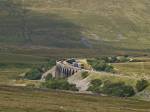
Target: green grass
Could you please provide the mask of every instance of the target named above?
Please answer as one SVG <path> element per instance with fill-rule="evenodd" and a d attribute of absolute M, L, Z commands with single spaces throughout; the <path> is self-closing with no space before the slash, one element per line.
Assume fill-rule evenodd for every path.
<path fill-rule="evenodd" d="M 0 68 L 0 85 L 12 85 L 13 81 L 14 80 L 21 74 L 29 70 L 31 68 L 18 68 L 15 67 L 11 68 L 2 68 L 4 69 Z"/>
<path fill-rule="evenodd" d="M 0 43 L 4 44 L 9 46 L 14 45 L 29 47 L 33 46 L 40 47 L 46 46 L 46 47 L 69 48 L 87 48 L 91 45 L 93 49 L 99 49 L 102 54 L 104 50 L 107 53 L 117 51 L 120 53 L 125 52 L 140 52 L 149 53 L 150 43 L 149 35 L 150 27 L 149 3 L 149 0 L 134 0 L 118 1 L 114 2 L 113 0 L 93 0 L 95 1 L 87 0 L 68 0 L 54 1 L 48 2 L 47 0 L 41 1 L 31 0 L 27 0 L 23 3 L 19 0 L 8 1 L 6 0 L 2 0 L 0 5 L 1 9 L 0 20 L 1 27 L 0 28 Z M 83 36 L 87 42 L 80 41 Z M 25 6 L 25 13 L 22 17 L 24 11 L 23 6 Z M 16 1 L 15 5 L 12 1 Z M 90 45 L 86 45 L 88 42 Z"/>
<path fill-rule="evenodd" d="M 114 64 L 114 65 L 117 70 L 117 72 L 131 77 L 135 77 L 140 78 L 144 77 L 149 79 L 150 75 L 150 62 L 132 62 L 130 63 L 122 63 Z"/>
<path fill-rule="evenodd" d="M 97 112 L 101 111 L 102 112 L 150 112 L 149 103 L 142 101 L 133 100 L 127 99 L 123 99 L 112 97 L 105 97 L 88 95 L 69 93 L 62 92 L 56 91 L 51 91 L 43 90 L 31 89 L 15 87 L 7 87 L 1 86 L 0 89 L 0 111 L 5 112 L 93 112 L 97 111 Z"/>
<path fill-rule="evenodd" d="M 13 63 L 11 64 L 15 63 L 19 63 L 30 64 L 42 63 L 41 64 L 46 62 L 48 59 L 48 57 L 36 56 L 35 54 L 34 56 L 30 55 L 17 54 L 9 53 L 0 53 L 0 63 Z"/>
<path fill-rule="evenodd" d="M 35 56 L 29 55 L 24 55 L 7 53 L 3 54 L 5 53 L 0 53 L 0 85 L 10 85 L 14 82 L 12 80 L 16 79 L 19 75 L 25 72 L 26 72 L 32 68 L 46 63 L 48 58 L 46 57 Z"/>
<path fill-rule="evenodd" d="M 89 77 L 90 77 L 91 80 L 95 79 L 99 79 L 103 81 L 109 80 L 110 81 L 115 83 L 120 82 L 124 82 L 125 84 L 133 86 L 135 88 L 136 83 L 138 79 L 139 78 L 135 78 L 126 76 L 114 75 L 116 74 L 112 75 L 111 73 L 106 73 L 100 72 L 102 73 L 91 73 Z"/>

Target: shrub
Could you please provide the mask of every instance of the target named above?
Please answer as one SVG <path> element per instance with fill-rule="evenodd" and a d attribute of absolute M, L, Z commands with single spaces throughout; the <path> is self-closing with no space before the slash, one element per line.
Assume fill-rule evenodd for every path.
<path fill-rule="evenodd" d="M 92 91 L 94 93 L 101 93 L 101 88 L 102 87 L 98 86 L 91 85 L 88 89 L 88 91 Z"/>
<path fill-rule="evenodd" d="M 106 59 L 104 60 L 102 60 L 98 58 L 91 60 L 87 60 L 88 62 L 95 70 L 100 71 L 110 72 L 114 72 L 114 70 L 113 66 L 107 63 L 106 64 Z"/>
<path fill-rule="evenodd" d="M 110 57 L 104 56 L 99 59 L 102 60 L 103 60 L 108 63 L 110 62 L 109 59 L 109 58 Z"/>
<path fill-rule="evenodd" d="M 95 79 L 91 81 L 91 84 L 95 86 L 100 86 L 102 83 L 103 82 L 99 79 Z"/>
<path fill-rule="evenodd" d="M 125 97 L 129 97 L 134 95 L 135 94 L 134 90 L 132 86 L 125 85 L 125 83 L 121 82 L 117 83 L 109 83 L 105 84 L 102 90 L 103 93 L 114 96 Z"/>
<path fill-rule="evenodd" d="M 143 79 L 139 80 L 138 79 L 136 86 L 137 91 L 139 92 L 143 90 L 147 87 L 148 87 L 149 84 L 147 80 Z"/>
<path fill-rule="evenodd" d="M 46 72 L 46 71 L 54 66 L 56 62 L 54 61 L 56 60 L 48 60 L 48 62 L 38 67 L 39 71 L 42 72 Z"/>
<path fill-rule="evenodd" d="M 104 61 L 100 61 L 96 63 L 93 65 L 93 68 L 97 70 L 97 71 L 101 71 L 112 72 L 113 70 L 113 66 L 112 66 L 108 64 Z"/>
<path fill-rule="evenodd" d="M 85 71 L 81 73 L 81 76 L 83 79 L 89 76 L 89 73 L 86 71 Z"/>
<path fill-rule="evenodd" d="M 128 56 L 112 56 L 108 57 L 106 56 L 102 56 L 104 57 L 96 58 L 94 59 L 97 61 L 105 61 L 107 63 L 111 63 L 124 62 L 128 62 L 130 60 Z"/>
<path fill-rule="evenodd" d="M 114 67 L 110 65 L 106 65 L 105 70 L 107 72 L 114 72 Z"/>
<path fill-rule="evenodd" d="M 91 85 L 88 89 L 88 91 L 91 91 L 95 93 L 100 93 L 101 91 L 101 87 L 102 81 L 100 79 L 96 79 L 91 81 Z"/>
<path fill-rule="evenodd" d="M 42 86 L 48 88 L 52 89 L 65 90 L 69 90 L 75 91 L 79 90 L 75 87 L 77 86 L 73 84 L 69 84 L 67 80 L 63 79 L 55 79 L 51 80 L 44 82 Z"/>
<path fill-rule="evenodd" d="M 117 62 L 117 57 L 115 56 L 111 56 L 113 57 L 109 57 L 109 63 L 113 63 Z"/>
<path fill-rule="evenodd" d="M 34 68 L 25 74 L 24 78 L 26 79 L 33 80 L 37 80 L 41 79 L 43 73 L 45 72 L 53 66 L 55 65 L 55 60 L 48 60 L 48 62 L 44 64 L 39 66 L 40 67 Z M 49 76 L 48 78 L 50 78 Z"/>
<path fill-rule="evenodd" d="M 113 83 L 109 81 L 104 81 L 102 84 L 102 81 L 98 79 L 94 80 L 91 82 L 91 85 L 88 89 L 88 90 L 93 92 L 96 93 L 101 93 L 114 96 L 123 97 L 129 97 L 135 94 L 134 90 L 132 86 L 124 85 L 126 84 L 122 82 L 114 83 Z"/>
<path fill-rule="evenodd" d="M 39 70 L 34 68 L 35 69 L 33 69 L 25 74 L 25 78 L 31 80 L 37 80 L 41 79 L 42 74 Z"/>

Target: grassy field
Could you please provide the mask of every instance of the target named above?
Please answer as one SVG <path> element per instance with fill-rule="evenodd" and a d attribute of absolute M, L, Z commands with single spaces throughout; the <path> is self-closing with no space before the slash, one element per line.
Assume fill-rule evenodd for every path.
<path fill-rule="evenodd" d="M 114 82 L 124 82 L 125 84 L 133 86 L 135 89 L 135 86 L 137 82 L 138 78 L 131 77 L 118 75 L 109 73 L 102 72 L 100 73 L 94 73 L 90 74 L 90 77 L 89 78 L 93 80 L 94 79 L 99 79 L 103 81 L 107 81 L 106 80 L 116 83 Z"/>
<path fill-rule="evenodd" d="M 56 91 L 58 92 L 52 91 L 42 90 L 13 87 L 9 87 L 1 86 L 0 89 L 0 111 L 3 112 L 150 112 L 150 110 L 149 103 L 143 101 L 139 101 L 127 99 L 123 99 L 110 97 L 105 97 L 88 95 L 78 94 L 68 93 L 62 92 Z"/>
<path fill-rule="evenodd" d="M 150 62 L 133 62 L 131 63 L 122 63 L 114 64 L 115 68 L 116 68 L 118 73 L 123 74 L 127 76 L 133 77 L 136 78 L 143 78 L 150 79 Z"/>
<path fill-rule="evenodd" d="M 0 85 L 10 85 L 13 83 L 13 79 L 14 80 L 21 74 L 29 70 L 31 68 L 19 68 L 13 67 L 15 68 L 10 68 L 0 69 Z"/>

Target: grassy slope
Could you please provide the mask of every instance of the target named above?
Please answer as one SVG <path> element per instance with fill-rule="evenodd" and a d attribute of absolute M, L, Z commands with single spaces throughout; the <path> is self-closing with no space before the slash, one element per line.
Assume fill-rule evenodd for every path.
<path fill-rule="evenodd" d="M 115 68 L 118 72 L 118 73 L 123 74 L 126 76 L 129 76 L 131 80 L 132 79 L 137 79 L 135 78 L 139 79 L 143 78 L 149 81 L 150 83 L 150 62 L 149 58 L 140 57 L 135 59 L 137 59 L 138 60 L 143 62 L 139 62 L 125 63 L 119 63 L 113 64 Z M 148 86 L 145 90 L 135 95 L 134 98 L 138 99 L 147 100 L 145 101 L 150 101 L 150 86 Z M 135 84 L 134 81 L 134 80 L 128 82 L 132 83 L 130 84 Z M 125 80 L 124 78 L 123 80 Z"/>
<path fill-rule="evenodd" d="M 94 73 L 90 75 L 89 78 L 92 79 L 101 79 L 103 81 L 110 80 L 108 81 L 115 82 L 123 82 L 127 84 L 128 85 L 130 85 L 134 87 L 135 88 L 136 83 L 138 79 L 133 77 L 124 76 L 118 75 L 107 73 Z"/>
<path fill-rule="evenodd" d="M 2 87 L 1 85 L 0 90 L 0 111 L 7 112 L 44 112 L 93 112 L 98 111 L 105 112 L 131 112 L 148 112 L 150 111 L 149 104 L 146 102 L 142 101 L 138 101 L 127 99 L 122 99 L 110 97 L 91 96 L 89 95 L 75 94 L 59 92 L 49 91 L 45 91 L 30 89 L 21 88 L 15 87 L 16 88 L 8 87 Z"/>
<path fill-rule="evenodd" d="M 22 68 L 10 67 L 12 68 L 8 67 L 10 68 L 1 68 L 0 71 L 0 85 L 12 85 L 14 79 L 16 79 L 19 75 L 20 74 L 21 74 L 29 70 L 31 68 Z"/>
<path fill-rule="evenodd" d="M 44 57 L 34 56 L 25 55 L 15 54 L 8 54 L 0 53 L 0 85 L 3 84 L 8 84 L 10 85 L 12 81 L 12 80 L 17 78 L 19 74 L 23 73 L 35 66 L 37 66 L 41 64 L 46 63 L 48 58 Z"/>
<path fill-rule="evenodd" d="M 85 48 L 89 47 L 83 42 L 79 40 L 83 37 L 90 41 L 89 44 L 95 48 L 101 49 L 104 48 L 109 48 L 108 52 L 109 51 L 115 49 L 134 49 L 138 50 L 149 49 L 150 45 L 150 40 L 149 36 L 150 28 L 150 19 L 149 11 L 150 9 L 149 4 L 150 4 L 149 0 L 125 0 L 127 1 L 122 0 L 118 0 L 114 2 L 114 0 L 82 0 L 57 0 L 53 1 L 39 0 L 40 1 L 32 0 L 25 0 L 25 5 L 28 9 L 25 14 L 25 18 L 22 17 L 22 12 L 20 11 L 16 14 L 18 10 L 22 10 L 22 4 L 16 5 L 8 8 L 9 5 L 1 5 L 2 8 L 2 12 L 0 16 L 0 22 L 2 27 L 0 27 L 0 39 L 1 43 L 8 43 L 27 46 L 34 45 L 42 46 L 59 47 Z M 10 11 L 13 7 L 14 11 Z M 14 1 L 20 1 L 16 0 Z"/>
<path fill-rule="evenodd" d="M 115 67 L 119 73 L 125 74 L 129 76 L 136 77 L 145 77 L 149 78 L 150 72 L 149 68 L 150 70 L 150 62 L 134 62 L 132 63 L 124 63 L 114 64 Z"/>

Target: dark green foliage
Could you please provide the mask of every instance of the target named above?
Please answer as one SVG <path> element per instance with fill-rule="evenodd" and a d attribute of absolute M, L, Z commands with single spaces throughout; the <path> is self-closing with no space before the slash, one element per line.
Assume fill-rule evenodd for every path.
<path fill-rule="evenodd" d="M 113 71 L 113 66 L 105 62 L 105 60 L 95 59 L 91 60 L 87 60 L 88 62 L 95 70 L 100 71 L 113 72 L 114 70 Z"/>
<path fill-rule="evenodd" d="M 24 78 L 26 79 L 33 80 L 37 80 L 41 79 L 42 74 L 52 67 L 53 66 L 55 65 L 55 60 L 48 60 L 48 63 L 46 63 L 36 68 L 31 69 L 29 72 L 27 72 Z"/>
<path fill-rule="evenodd" d="M 63 79 L 52 79 L 54 80 L 49 80 L 45 82 L 44 82 L 42 86 L 48 88 L 52 89 L 65 90 L 77 91 L 78 90 L 74 84 L 69 84 L 67 80 Z"/>
<path fill-rule="evenodd" d="M 139 92 L 143 90 L 147 87 L 148 87 L 149 84 L 147 80 L 143 79 L 139 80 L 138 79 L 136 86 L 137 91 Z"/>
<path fill-rule="evenodd" d="M 25 78 L 26 79 L 33 80 L 37 80 L 41 79 L 42 73 L 37 69 L 35 68 L 30 71 L 26 73 Z"/>
<path fill-rule="evenodd" d="M 105 56 L 98 58 L 95 59 L 106 61 L 104 62 L 108 63 L 115 63 L 124 62 L 128 62 L 129 61 L 129 57 L 125 55 L 126 56 L 113 56 L 107 57 Z"/>
<path fill-rule="evenodd" d="M 108 57 L 105 56 L 101 57 L 92 59 L 88 59 L 87 61 L 95 70 L 99 71 L 114 72 L 114 68 L 113 67 L 110 63 L 116 63 L 125 62 L 129 62 L 130 59 L 126 56 L 112 56 Z"/>
<path fill-rule="evenodd" d="M 91 83 L 91 86 L 87 89 L 90 91 L 97 93 L 101 93 L 114 96 L 123 97 L 129 97 L 134 95 L 135 94 L 134 90 L 132 86 L 124 85 L 126 84 L 122 82 L 114 83 L 113 83 L 109 81 L 104 81 L 102 84 L 102 81 L 97 79 L 95 81 L 94 79 Z"/>
<path fill-rule="evenodd" d="M 99 86 L 103 83 L 102 82 L 100 79 L 94 79 L 96 80 L 92 80 L 91 83 L 92 85 Z"/>
<path fill-rule="evenodd" d="M 124 62 L 128 62 L 129 61 L 129 57 L 127 56 L 112 56 L 106 57 L 108 56 L 102 56 L 104 57 L 96 58 L 98 60 L 102 60 L 106 62 L 107 63 L 115 63 Z"/>
<path fill-rule="evenodd" d="M 48 62 L 44 64 L 37 68 L 40 70 L 38 71 L 45 72 L 49 69 L 55 65 L 56 61 L 54 60 L 48 60 Z"/>
<path fill-rule="evenodd" d="M 104 84 L 104 86 L 102 91 L 105 95 L 106 94 L 114 96 L 125 97 L 129 97 L 134 95 L 135 94 L 134 90 L 132 86 L 125 85 L 125 83 L 121 82 L 117 82 L 119 83 L 110 83 Z"/>
<path fill-rule="evenodd" d="M 98 79 L 93 80 L 91 81 L 91 85 L 88 89 L 88 90 L 93 92 L 96 93 L 100 93 L 101 91 L 101 87 L 100 86 L 102 85 L 102 81 Z"/>
<path fill-rule="evenodd" d="M 105 66 L 105 70 L 103 71 L 110 72 L 114 72 L 114 67 L 112 65 L 106 64 Z"/>
<path fill-rule="evenodd" d="M 89 76 L 89 73 L 86 71 L 85 71 L 81 73 L 81 76 L 83 79 Z"/>
<path fill-rule="evenodd" d="M 115 56 L 111 56 L 113 57 L 109 57 L 109 62 L 111 63 L 113 63 L 117 62 L 117 57 Z"/>

